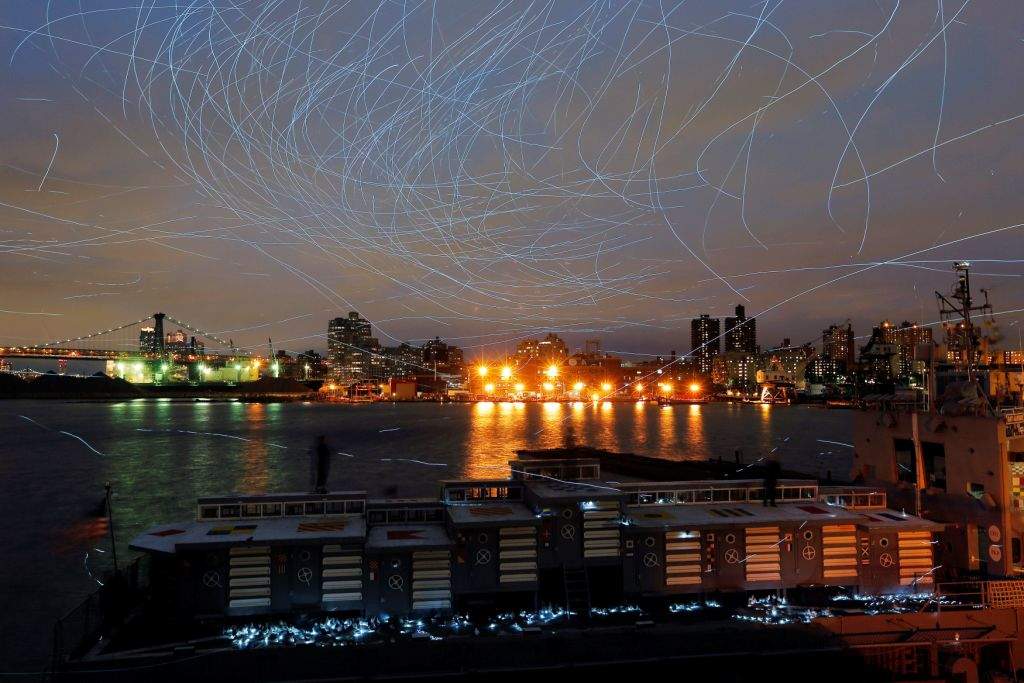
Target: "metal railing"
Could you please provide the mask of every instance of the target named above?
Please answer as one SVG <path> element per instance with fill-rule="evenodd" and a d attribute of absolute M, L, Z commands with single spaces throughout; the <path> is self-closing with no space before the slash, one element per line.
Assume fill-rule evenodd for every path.
<path fill-rule="evenodd" d="M 81 656 L 97 643 L 100 637 L 122 621 L 141 601 L 144 594 L 146 581 L 142 570 L 141 557 L 134 560 L 115 575 L 110 576 L 105 584 L 101 586 L 55 622 L 53 634 L 52 669 L 57 672 L 69 659 Z"/>

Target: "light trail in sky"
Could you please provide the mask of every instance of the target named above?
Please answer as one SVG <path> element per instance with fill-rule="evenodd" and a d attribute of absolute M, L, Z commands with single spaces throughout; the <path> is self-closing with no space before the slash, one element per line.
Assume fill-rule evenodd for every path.
<path fill-rule="evenodd" d="M 358 310 L 371 319 L 383 341 L 443 334 L 473 349 L 505 346 L 547 330 L 573 335 L 672 335 L 693 314 L 744 301 L 761 316 L 809 292 L 840 289 L 850 275 L 882 270 L 897 283 L 946 278 L 950 250 L 926 261 L 891 256 L 972 234 L 972 256 L 1002 282 L 1020 280 L 1020 248 L 987 231 L 1022 218 L 977 213 L 973 221 L 947 207 L 928 213 L 929 201 L 960 193 L 965 202 L 983 203 L 978 174 L 959 171 L 976 146 L 1016 136 L 1024 104 L 1001 79 L 988 86 L 989 106 L 970 106 L 974 75 L 967 50 L 1011 35 L 998 13 L 967 0 L 918 4 L 889 0 L 850 12 L 787 1 L 699 3 L 542 0 L 524 7 L 507 1 L 447 7 L 433 3 L 231 2 L 176 3 L 136 0 L 112 6 L 46 4 L 47 10 L 4 20 L 11 71 L 39 65 L 46 86 L 11 95 L 27 112 L 52 99 L 87 112 L 93 129 L 153 174 L 117 182 L 76 172 L 85 126 L 62 127 L 49 156 L 10 167 L 40 192 L 68 192 L 70 196 L 0 202 L 19 227 L 0 236 L 0 263 L 40 269 L 71 264 L 90 275 L 52 286 L 43 316 L 67 314 L 87 300 L 102 306 L 115 292 L 77 290 L 82 282 L 102 283 L 111 252 L 181 260 L 197 272 L 235 279 L 225 293 L 262 309 L 234 312 L 217 327 L 243 337 L 242 348 L 262 347 L 268 328 L 289 341 L 322 340 L 320 311 Z M 150 301 L 174 286 L 154 274 L 115 301 Z M 150 196 L 163 211 L 128 219 L 106 215 L 113 203 L 145 204 Z M 893 193 L 916 225 L 905 235 L 893 230 Z M 1023 286 L 1013 283 L 1001 305 L 1018 306 Z M 809 280 L 816 271 L 843 273 L 822 286 Z M 276 291 L 306 295 L 300 311 Z M 930 167 L 905 189 L 906 175 L 923 163 Z M 914 100 L 912 119 L 901 117 L 903 99 Z M 1011 72 L 1014 58 L 1008 49 L 999 65 Z"/>

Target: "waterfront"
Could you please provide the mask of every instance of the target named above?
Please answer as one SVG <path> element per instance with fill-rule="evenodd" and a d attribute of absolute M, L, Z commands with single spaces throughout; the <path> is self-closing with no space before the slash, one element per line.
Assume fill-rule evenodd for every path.
<path fill-rule="evenodd" d="M 95 580 L 110 558 L 103 526 L 90 516 L 102 499 L 104 482 L 112 483 L 119 559 L 128 559 L 127 540 L 153 523 L 193 517 L 195 497 L 235 491 L 253 493 L 307 489 L 308 452 L 317 434 L 326 434 L 335 454 L 331 482 L 333 489 L 366 488 L 369 495 L 433 495 L 439 479 L 504 475 L 516 448 L 561 446 L 569 432 L 578 444 L 673 459 L 729 458 L 740 448 L 748 461 L 777 448 L 784 465 L 801 470 L 841 476 L 849 470 L 851 450 L 834 442 L 850 443 L 849 413 L 804 406 L 777 407 L 737 404 L 659 407 L 651 404 L 578 403 L 377 404 L 347 405 L 314 403 L 248 404 L 229 402 L 177 402 L 140 400 L 113 403 L 34 401 L 0 401 L 0 456 L 4 553 L 2 585 L 7 613 L 3 619 L 0 658 L 8 669 L 39 664 L 47 655 L 52 621 L 96 587 Z"/>

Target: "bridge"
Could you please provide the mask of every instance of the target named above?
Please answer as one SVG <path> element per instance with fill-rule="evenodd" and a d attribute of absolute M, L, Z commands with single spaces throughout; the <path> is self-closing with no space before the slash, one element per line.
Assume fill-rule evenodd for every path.
<path fill-rule="evenodd" d="M 62 365 L 71 360 L 106 361 L 112 373 L 134 381 L 174 381 L 174 368 L 189 368 L 180 379 L 208 378 L 231 379 L 227 377 L 209 377 L 227 368 L 227 375 L 235 374 L 235 379 L 241 380 L 243 371 L 248 374 L 256 373 L 265 359 L 249 351 L 237 348 L 232 340 L 225 340 L 192 324 L 161 312 L 147 317 L 78 336 L 32 345 L 6 345 L 0 342 L 0 359 L 39 359 L 58 360 Z"/>

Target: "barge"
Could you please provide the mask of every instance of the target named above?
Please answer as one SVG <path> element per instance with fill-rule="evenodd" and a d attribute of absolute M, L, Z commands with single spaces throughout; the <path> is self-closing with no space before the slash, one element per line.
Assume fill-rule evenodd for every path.
<path fill-rule="evenodd" d="M 437 499 L 370 499 L 361 491 L 318 494 L 241 495 L 199 499 L 194 521 L 155 526 L 132 540 L 131 547 L 149 556 L 153 599 L 179 620 L 311 612 L 334 612 L 359 616 L 412 615 L 470 609 L 484 605 L 533 607 L 552 594 L 573 612 L 586 612 L 594 604 L 616 604 L 624 600 L 670 600 L 686 594 L 735 593 L 835 586 L 863 593 L 925 588 L 934 582 L 933 536 L 942 525 L 886 506 L 886 493 L 871 487 L 822 487 L 814 480 L 780 480 L 776 506 L 764 505 L 761 480 L 610 483 L 602 481 L 597 460 L 517 460 L 510 463 L 511 477 L 503 479 L 443 481 Z"/>

